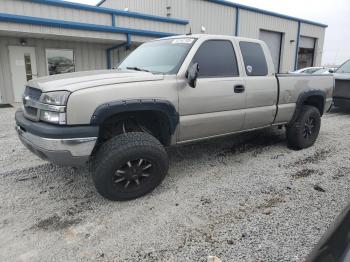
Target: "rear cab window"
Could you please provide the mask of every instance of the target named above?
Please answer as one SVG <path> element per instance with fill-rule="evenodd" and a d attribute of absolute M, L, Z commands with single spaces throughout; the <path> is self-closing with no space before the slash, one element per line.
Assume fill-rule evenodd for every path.
<path fill-rule="evenodd" d="M 260 44 L 254 42 L 240 41 L 239 44 L 243 58 L 245 69 L 247 76 L 266 76 L 268 73 L 268 68 L 264 52 Z"/>
<path fill-rule="evenodd" d="M 239 76 L 239 73 L 236 55 L 234 49 L 232 42 L 228 40 L 208 40 L 203 42 L 197 51 L 193 58 L 192 63 L 198 63 L 199 67 L 199 78 L 222 77 L 232 77 Z"/>

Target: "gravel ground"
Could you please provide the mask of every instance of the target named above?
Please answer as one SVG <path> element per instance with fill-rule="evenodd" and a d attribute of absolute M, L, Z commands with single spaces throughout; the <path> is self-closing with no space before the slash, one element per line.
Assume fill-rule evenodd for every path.
<path fill-rule="evenodd" d="M 28 152 L 20 143 L 15 134 L 13 117 L 15 109 L 0 109 L 0 261 L 198 261 L 206 261 L 207 256 L 214 255 L 225 261 L 302 261 L 331 223 L 348 202 L 350 194 L 350 166 L 349 153 L 350 115 L 340 112 L 333 112 L 324 116 L 319 141 L 311 148 L 300 151 L 292 151 L 286 147 L 284 130 L 272 129 L 219 139 L 169 150 L 171 168 L 164 182 L 152 193 L 140 199 L 127 202 L 109 202 L 96 193 L 88 170 L 59 167 L 45 162 Z"/>

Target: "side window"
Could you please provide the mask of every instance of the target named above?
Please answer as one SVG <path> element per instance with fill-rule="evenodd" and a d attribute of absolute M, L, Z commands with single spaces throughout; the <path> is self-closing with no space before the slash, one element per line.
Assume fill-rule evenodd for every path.
<path fill-rule="evenodd" d="M 208 40 L 203 43 L 199 48 L 192 61 L 192 63 L 198 63 L 199 67 L 199 77 L 230 77 L 239 75 L 236 56 L 231 42 L 224 40 Z"/>
<path fill-rule="evenodd" d="M 268 69 L 266 59 L 262 48 L 260 44 L 251 42 L 247 42 L 241 41 L 239 45 L 241 50 L 245 66 L 245 69 L 248 76 L 264 76 L 268 74 Z"/>

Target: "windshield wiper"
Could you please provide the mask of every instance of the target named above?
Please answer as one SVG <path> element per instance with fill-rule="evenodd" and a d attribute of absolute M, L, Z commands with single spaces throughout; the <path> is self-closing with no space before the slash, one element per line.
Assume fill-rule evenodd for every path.
<path fill-rule="evenodd" d="M 137 71 L 150 72 L 150 71 L 145 69 L 134 66 L 135 67 L 125 67 L 128 69 Z"/>

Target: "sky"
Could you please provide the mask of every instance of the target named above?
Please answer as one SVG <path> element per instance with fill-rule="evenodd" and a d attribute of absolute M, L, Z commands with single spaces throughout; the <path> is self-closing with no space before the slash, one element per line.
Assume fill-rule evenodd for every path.
<path fill-rule="evenodd" d="M 268 0 L 236 0 L 231 2 L 233 2 L 280 13 L 305 19 L 327 24 L 326 34 L 323 53 L 322 64 L 333 64 L 338 65 L 350 58 L 350 0 Z M 100 0 L 70 0 L 69 1 L 94 5 Z"/>

